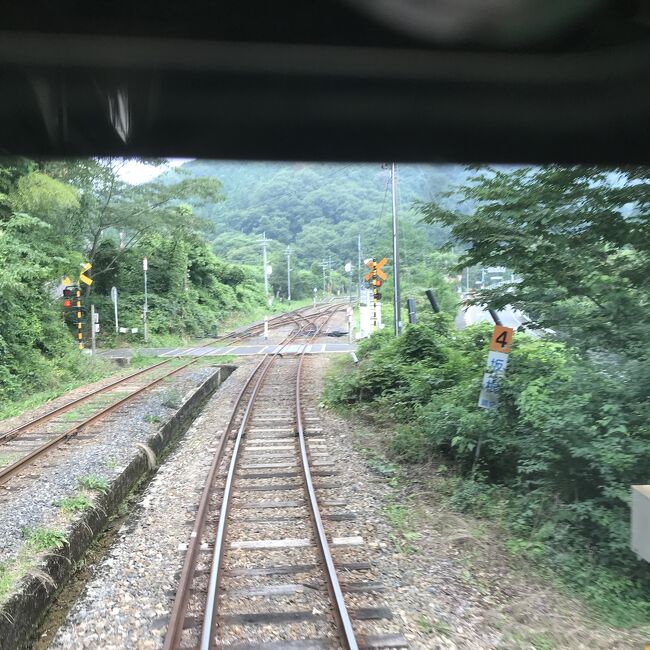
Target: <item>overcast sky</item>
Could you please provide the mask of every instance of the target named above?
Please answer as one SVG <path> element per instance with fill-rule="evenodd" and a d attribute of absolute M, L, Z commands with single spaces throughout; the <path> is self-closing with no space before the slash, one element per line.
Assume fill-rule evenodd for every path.
<path fill-rule="evenodd" d="M 169 158 L 165 166 L 152 166 L 144 164 L 135 160 L 128 161 L 124 167 L 120 170 L 119 175 L 122 180 L 131 184 L 140 184 L 151 180 L 160 174 L 168 170 L 169 168 L 176 167 L 193 159 L 177 158 Z"/>

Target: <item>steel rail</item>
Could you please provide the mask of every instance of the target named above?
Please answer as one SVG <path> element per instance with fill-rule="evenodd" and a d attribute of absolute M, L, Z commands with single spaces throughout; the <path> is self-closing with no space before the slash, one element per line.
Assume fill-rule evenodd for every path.
<path fill-rule="evenodd" d="M 97 395 L 108 391 L 119 384 L 127 382 L 132 379 L 171 362 L 174 358 L 170 358 L 157 363 L 122 378 L 116 380 L 106 385 L 46 413 L 32 420 L 9 431 L 0 434 L 0 444 L 12 439 L 22 432 L 32 427 L 66 411 L 84 402 Z"/>
<path fill-rule="evenodd" d="M 157 368 L 170 363 L 180 355 L 175 355 L 131 374 L 116 380 L 87 394 L 80 397 L 58 407 L 44 414 L 6 432 L 0 434 L 0 445 L 13 439 L 18 435 L 37 425 L 47 421 L 83 403 L 100 394 L 110 391 L 111 389 L 132 379 L 147 373 Z M 188 352 L 201 349 L 206 346 L 196 346 L 193 348 L 189 348 Z M 286 314 L 282 314 L 277 317 L 290 317 L 291 311 Z M 278 323 L 274 322 L 272 327 L 277 327 Z M 242 340 L 246 337 L 237 337 Z M 198 357 L 207 355 L 207 352 Z M 285 324 L 285 320 L 280 324 Z"/>
<path fill-rule="evenodd" d="M 65 440 L 74 436 L 82 429 L 93 422 L 105 416 L 159 383 L 168 377 L 172 376 L 196 362 L 201 358 L 210 353 L 206 352 L 197 356 L 185 363 L 111 404 L 67 430 L 57 435 L 8 466 L 0 470 L 0 485 L 6 482 L 22 469 L 33 461 Z M 126 381 L 132 377 L 171 362 L 174 358 L 171 358 L 113 383 L 93 393 L 104 392 L 110 387 Z M 286 343 L 272 354 L 274 358 L 288 343 Z M 22 430 L 34 425 L 33 421 L 22 426 Z M 84 401 L 81 397 L 76 403 Z M 68 404 L 67 408 L 75 404 L 73 403 Z M 66 410 L 65 404 L 61 409 Z M 191 349 L 200 349 L 199 346 Z"/>
<path fill-rule="evenodd" d="M 226 334 L 211 340 L 213 343 L 222 342 L 234 337 L 236 340 L 248 337 L 243 335 L 252 335 L 253 331 L 258 330 L 263 331 L 264 321 L 260 321 L 238 328 Z M 274 327 L 285 324 L 290 324 L 290 319 L 301 318 L 305 318 L 299 313 L 314 308 L 310 305 L 298 309 L 281 314 L 271 318 L 268 322 L 269 326 Z"/>
<path fill-rule="evenodd" d="M 230 463 L 223 495 L 209 579 L 206 606 L 201 633 L 200 650 L 210 650 L 213 645 L 212 639 L 216 637 L 217 621 L 217 601 L 224 554 L 229 512 L 231 503 L 232 491 L 241 442 L 248 424 L 248 420 L 252 411 L 258 391 L 270 367 L 281 351 L 289 342 L 297 337 L 301 330 L 297 334 L 273 353 L 273 355 L 257 381 L 249 400 L 238 431 Z M 323 315 L 327 315 L 327 320 L 310 335 L 310 339 L 314 339 L 340 306 L 331 306 L 324 310 Z M 337 599 L 335 616 L 340 624 L 344 624 L 349 618 L 343 602 L 344 611 L 340 613 L 340 604 Z M 347 646 L 351 650 L 356 650 L 357 646 L 352 632 L 352 644 Z M 306 349 L 305 343 L 302 350 L 301 359 Z M 342 636 L 348 637 L 347 629 Z M 334 575 L 334 580 L 337 586 L 338 582 Z M 331 565 L 333 571 L 333 561 Z"/>
<path fill-rule="evenodd" d="M 197 511 L 195 521 L 188 545 L 186 555 L 168 625 L 168 631 L 164 644 L 164 650 L 171 650 L 179 645 L 192 582 L 194 577 L 196 556 L 199 549 L 202 532 L 205 526 L 212 489 L 216 478 L 230 432 L 238 415 L 238 410 L 246 392 L 252 383 L 260 368 L 267 360 L 268 355 L 264 355 L 247 380 L 237 397 L 230 420 L 223 433 L 208 473 Z"/>
<path fill-rule="evenodd" d="M 213 485 L 222 459 L 225 448 L 245 394 L 265 362 L 268 362 L 262 372 L 264 376 L 281 350 L 300 334 L 300 327 L 297 332 L 290 333 L 281 344 L 280 348 L 270 357 L 266 353 L 253 371 L 238 395 L 229 421 L 221 438 L 207 476 L 187 550 L 175 599 L 170 616 L 167 635 L 163 646 L 164 650 L 171 650 L 179 646 L 183 628 L 184 619 L 195 569 L 195 558 L 200 546 L 201 535 L 206 523 L 207 514 Z M 244 425 L 253 403 L 259 381 L 258 378 L 253 394 L 249 397 L 244 416 Z M 220 510 L 224 510 L 226 502 L 225 491 Z"/>
<path fill-rule="evenodd" d="M 260 375 L 254 387 L 242 418 L 234 445 L 221 504 L 217 531 L 208 585 L 207 597 L 199 648 L 203 650 L 210 650 L 216 626 L 217 599 L 225 548 L 225 542 L 235 473 L 242 439 L 255 403 L 258 391 L 268 371 L 283 349 L 300 334 L 301 329 L 294 335 L 289 337 L 272 355 L 268 363 Z"/>
<path fill-rule="evenodd" d="M 337 619 L 341 643 L 346 650 L 358 650 L 358 645 L 338 578 L 322 521 L 309 465 L 309 461 L 304 432 L 300 394 L 303 362 L 305 357 L 305 348 L 299 358 L 296 380 L 296 415 L 301 459 L 304 479 L 310 507 L 310 515 L 317 534 L 317 540 L 321 556 L 326 568 L 328 593 L 334 605 L 334 614 Z"/>
<path fill-rule="evenodd" d="M 33 460 L 46 452 L 64 440 L 77 434 L 81 429 L 104 416 L 138 396 L 145 391 L 161 382 L 165 379 L 177 373 L 198 361 L 202 357 L 197 357 L 189 361 L 165 374 L 101 410 L 69 429 L 57 435 L 25 456 L 0 471 L 0 484 L 5 482 Z"/>

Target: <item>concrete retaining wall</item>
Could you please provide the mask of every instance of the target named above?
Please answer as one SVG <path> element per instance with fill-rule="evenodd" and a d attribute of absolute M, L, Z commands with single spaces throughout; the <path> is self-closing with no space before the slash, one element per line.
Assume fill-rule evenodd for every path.
<path fill-rule="evenodd" d="M 49 575 L 59 589 L 70 575 L 75 565 L 83 556 L 94 540 L 105 528 L 116 509 L 134 487 L 149 471 L 148 460 L 143 452 L 134 455 L 131 461 L 109 485 L 107 493 L 98 495 L 93 507 L 71 522 L 66 534 L 69 543 L 64 547 L 46 555 L 43 564 L 39 565 L 39 569 Z M 43 579 L 35 576 L 24 577 L 16 593 L 0 607 L 0 650 L 17 650 L 30 647 L 32 635 L 42 620 L 58 590 Z M 172 440 L 186 432 L 208 398 L 234 370 L 235 366 L 222 366 L 205 381 L 147 443 L 158 457 Z"/>

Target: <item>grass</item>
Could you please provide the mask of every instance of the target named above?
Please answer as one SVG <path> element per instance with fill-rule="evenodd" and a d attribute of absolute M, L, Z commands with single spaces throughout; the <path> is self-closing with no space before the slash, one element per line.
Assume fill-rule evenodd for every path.
<path fill-rule="evenodd" d="M 145 422 L 152 424 L 156 424 L 161 422 L 162 418 L 160 416 L 156 415 L 148 415 L 143 418 Z"/>
<path fill-rule="evenodd" d="M 0 421 L 17 415 L 51 401 L 70 391 L 113 375 L 124 373 L 129 374 L 129 371 L 115 365 L 111 362 L 100 358 L 95 358 L 87 361 L 91 371 L 83 377 L 72 381 L 62 383 L 51 389 L 37 392 L 21 400 L 14 400 L 0 404 Z M 131 370 L 136 370 L 156 363 L 160 360 L 155 357 L 133 356 L 130 366 Z M 75 410 L 60 415 L 60 420 L 66 422 L 79 418 L 79 410 Z M 97 403 L 93 400 L 94 406 L 86 415 L 92 414 L 93 410 L 97 410 Z M 108 396 L 98 396 L 98 399 L 107 399 Z M 115 399 L 111 397 L 108 401 Z"/>
<path fill-rule="evenodd" d="M 292 300 L 291 304 L 285 302 L 281 303 L 275 299 L 271 308 L 261 305 L 257 306 L 253 309 L 244 313 L 240 312 L 235 312 L 224 320 L 219 329 L 220 335 L 226 333 L 231 330 L 251 324 L 255 322 L 263 320 L 264 316 L 271 317 L 307 306 L 313 304 L 312 297 L 299 300 Z"/>
<path fill-rule="evenodd" d="M 499 562 L 513 571 L 513 577 L 522 581 L 530 592 L 520 612 L 535 619 L 529 625 L 521 626 L 519 614 L 501 613 L 499 618 L 513 647 L 541 650 L 556 647 L 573 647 L 566 639 L 574 640 L 580 632 L 590 630 L 598 638 L 610 638 L 611 627 L 619 628 L 621 638 L 650 638 L 647 603 L 637 598 L 621 598 L 621 594 L 631 593 L 622 576 L 591 562 L 587 552 L 577 556 L 568 550 L 559 556 L 546 547 L 543 539 L 525 536 L 511 524 L 520 507 L 514 494 L 503 488 L 487 488 L 482 483 L 461 477 L 452 465 L 435 462 L 421 467 L 393 464 L 391 453 L 392 418 L 362 409 L 340 409 L 335 406 L 331 409 L 355 425 L 355 448 L 364 455 L 371 472 L 382 476 L 391 489 L 386 496 L 383 513 L 393 529 L 393 542 L 397 552 L 412 553 L 419 544 L 409 538 L 412 532 L 431 528 L 448 544 L 461 548 L 457 562 L 467 570 L 461 574 L 464 581 L 483 594 L 491 594 L 500 588 L 489 569 Z M 576 614 L 576 627 L 569 631 L 557 621 L 536 619 L 532 612 L 539 604 L 540 610 L 554 612 L 554 608 L 574 607 Z M 340 373 L 342 365 L 332 364 L 330 374 Z M 432 621 L 423 620 L 420 629 L 424 633 Z M 577 598 L 589 607 L 583 609 L 575 602 Z M 412 494 L 414 487 L 419 490 L 423 497 Z M 386 432 L 378 436 L 378 429 Z"/>
<path fill-rule="evenodd" d="M 45 584 L 49 586 L 55 586 L 50 576 L 37 568 L 40 553 L 65 547 L 68 541 L 64 533 L 58 530 L 46 528 L 38 528 L 34 529 L 23 529 L 22 533 L 26 541 L 24 545 L 19 551 L 15 559 L 7 562 L 0 563 L 0 604 L 10 594 L 14 586 L 26 575 L 31 575 L 39 578 Z"/>
<path fill-rule="evenodd" d="M 14 453 L 0 453 L 0 468 L 6 467 L 10 465 L 20 458 L 20 454 Z"/>
<path fill-rule="evenodd" d="M 35 551 L 40 552 L 52 549 L 61 548 L 69 542 L 62 531 L 45 528 L 37 528 L 30 531 L 23 531 L 28 546 Z"/>
<path fill-rule="evenodd" d="M 120 371 L 115 365 L 108 361 L 97 358 L 88 361 L 89 371 L 85 375 L 74 380 L 58 384 L 54 387 L 47 390 L 37 392 L 24 399 L 7 401 L 0 405 L 0 420 L 15 416 L 27 410 L 37 407 L 81 386 L 94 382 Z"/>
<path fill-rule="evenodd" d="M 397 533 L 393 536 L 393 542 L 398 553 L 413 554 L 418 552 L 413 543 L 420 539 L 421 535 L 417 531 L 413 530 L 412 515 L 408 506 L 398 503 L 394 503 L 384 506 L 384 511 L 386 518 Z"/>
<path fill-rule="evenodd" d="M 98 477 L 94 475 L 90 475 L 79 478 L 77 482 L 80 488 L 82 488 L 91 491 L 99 492 L 103 494 L 107 493 L 108 489 L 108 483 L 106 479 Z"/>
<path fill-rule="evenodd" d="M 178 390 L 172 389 L 166 391 L 163 395 L 162 405 L 169 408 L 173 409 L 177 409 L 181 405 L 182 397 Z"/>
<path fill-rule="evenodd" d="M 62 512 L 67 513 L 82 512 L 92 506 L 92 504 L 88 497 L 84 494 L 79 494 L 72 497 L 66 497 L 54 502 L 54 505 L 60 508 Z"/>
<path fill-rule="evenodd" d="M 448 623 L 441 619 L 434 619 L 430 616 L 421 613 L 416 620 L 416 623 L 419 631 L 423 634 L 428 636 L 433 634 L 434 632 L 445 637 L 449 637 L 452 632 L 452 628 Z"/>

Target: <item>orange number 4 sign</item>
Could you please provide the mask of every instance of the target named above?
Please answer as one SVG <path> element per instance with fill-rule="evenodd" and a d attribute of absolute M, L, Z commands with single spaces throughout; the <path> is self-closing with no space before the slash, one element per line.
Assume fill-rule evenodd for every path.
<path fill-rule="evenodd" d="M 508 354 L 511 349 L 513 333 L 513 328 L 501 326 L 495 326 L 491 340 L 489 349 L 492 351 L 500 352 Z"/>

